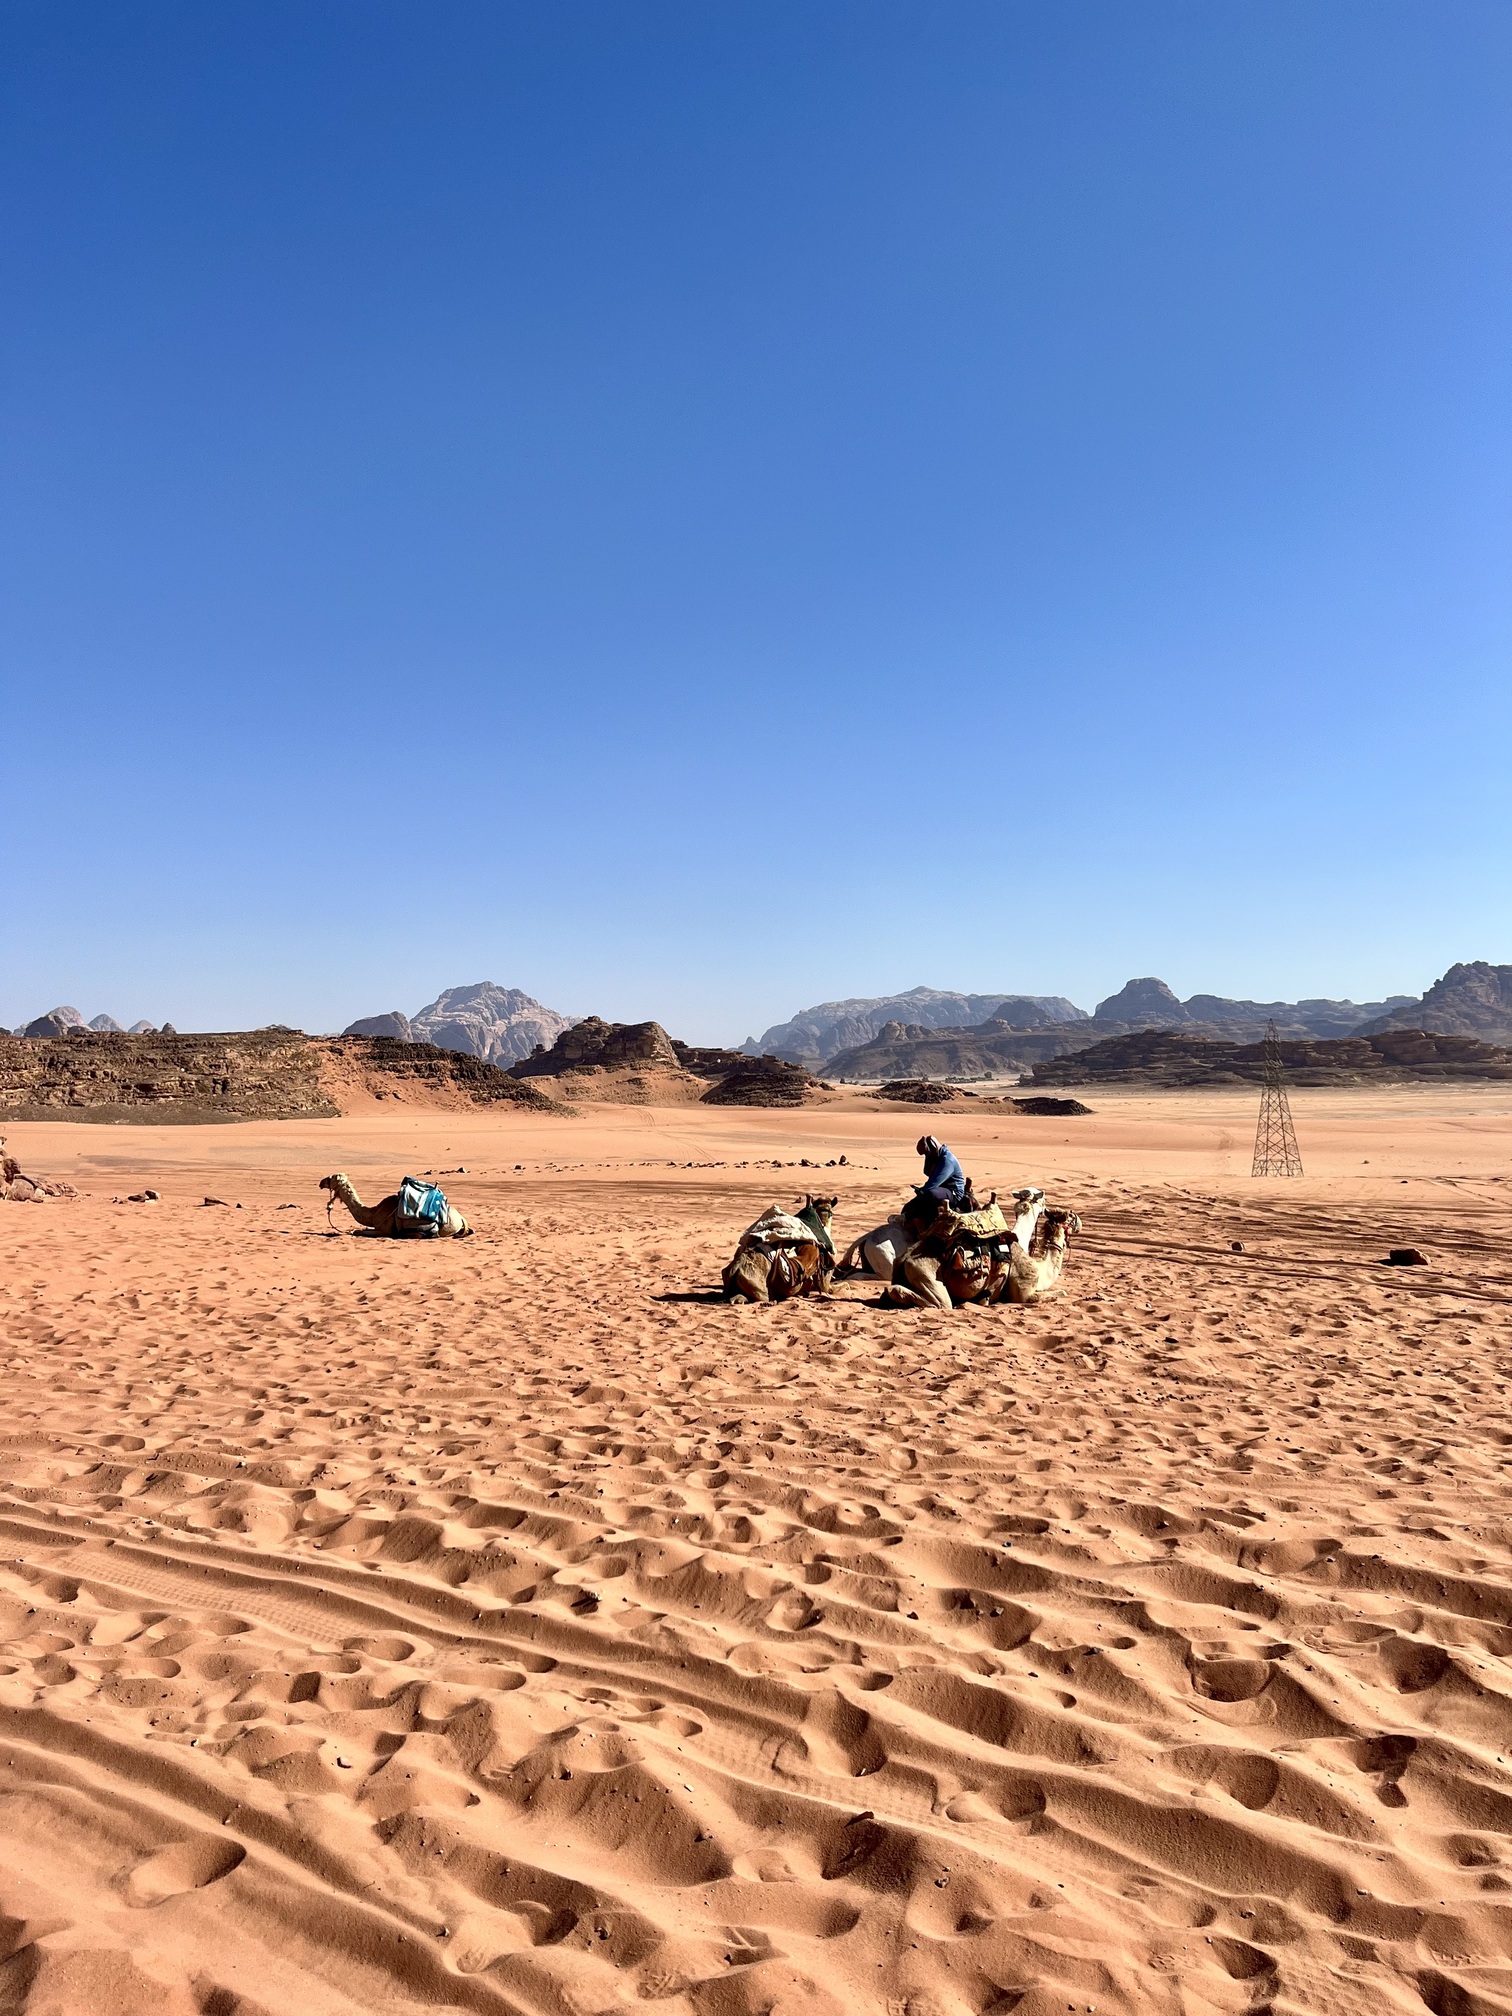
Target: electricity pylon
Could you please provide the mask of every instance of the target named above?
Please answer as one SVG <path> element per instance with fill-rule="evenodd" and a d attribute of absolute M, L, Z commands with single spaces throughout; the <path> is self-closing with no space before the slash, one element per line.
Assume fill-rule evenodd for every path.
<path fill-rule="evenodd" d="M 1303 1169 L 1289 1106 L 1288 1096 L 1282 1081 L 1282 1064 L 1279 1038 L 1275 1021 L 1268 1021 L 1264 1045 L 1264 1083 L 1252 1165 L 1252 1177 L 1273 1176 L 1302 1177 Z"/>

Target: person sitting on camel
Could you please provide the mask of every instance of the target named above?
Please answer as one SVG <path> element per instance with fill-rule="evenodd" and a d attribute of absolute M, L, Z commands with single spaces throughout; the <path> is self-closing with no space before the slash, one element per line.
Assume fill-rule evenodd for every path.
<path fill-rule="evenodd" d="M 943 1205 L 955 1210 L 968 1208 L 969 1184 L 959 1162 L 950 1149 L 932 1135 L 918 1140 L 915 1151 L 923 1157 L 925 1183 L 916 1187 L 914 1195 L 904 1207 L 903 1221 L 911 1236 L 916 1239 L 933 1224 Z"/>

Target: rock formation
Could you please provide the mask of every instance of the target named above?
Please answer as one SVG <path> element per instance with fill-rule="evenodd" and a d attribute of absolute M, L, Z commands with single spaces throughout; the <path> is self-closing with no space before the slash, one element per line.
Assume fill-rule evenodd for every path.
<path fill-rule="evenodd" d="M 1423 1029 L 1446 1035 L 1472 1036 L 1495 1044 L 1512 1044 L 1512 966 L 1477 961 L 1455 964 L 1418 999 L 1404 1002 L 1369 1022 L 1360 1034 L 1377 1034 L 1393 1029 Z"/>
<path fill-rule="evenodd" d="M 506 1102 L 552 1112 L 552 1102 L 482 1060 L 429 1046 L 365 1038 L 317 1039 L 287 1028 L 193 1035 L 70 1034 L 46 1039 L 0 1037 L 0 1117 L 18 1120 L 61 1119 L 163 1123 L 255 1118 L 333 1117 L 351 1105 L 388 1097 L 421 1105 L 463 1106 Z"/>
<path fill-rule="evenodd" d="M 843 1051 L 869 1042 L 892 1020 L 929 1030 L 977 1025 L 1011 1005 L 1019 1016 L 1041 1016 L 1052 1023 L 1086 1021 L 1085 1013 L 1063 997 L 1006 996 L 1002 993 L 966 994 L 922 987 L 889 997 L 857 998 L 821 1003 L 768 1030 L 760 1040 L 747 1039 L 747 1054 L 767 1053 L 815 1068 Z M 1017 1026 L 1041 1026 L 1024 1019 Z"/>
<path fill-rule="evenodd" d="M 1120 991 L 1097 1004 L 1092 1020 L 1100 1024 L 1114 1023 L 1123 1028 L 1151 1028 L 1175 1026 L 1194 1019 L 1169 986 L 1157 977 L 1130 979 Z"/>
<path fill-rule="evenodd" d="M 1331 1039 L 1281 1039 L 1281 1057 L 1289 1084 L 1322 1085 L 1464 1079 L 1512 1080 L 1512 1049 L 1499 1048 L 1468 1037 L 1428 1034 L 1415 1030 L 1392 1030 L 1371 1035 Z M 1071 1086 L 1103 1082 L 1178 1087 L 1261 1082 L 1264 1072 L 1264 1046 L 1259 1041 L 1245 1044 L 1177 1031 L 1147 1030 L 1108 1037 L 1078 1052 L 1036 1065 L 1027 1082 L 1034 1086 Z"/>
<path fill-rule="evenodd" d="M 632 1067 L 679 1071 L 683 1068 L 674 1045 L 660 1024 L 653 1021 L 629 1025 L 611 1024 L 592 1015 L 561 1031 L 549 1048 L 540 1042 L 528 1057 L 511 1067 L 513 1077 L 558 1076 L 571 1071 L 618 1069 Z"/>
<path fill-rule="evenodd" d="M 18 1033 L 24 1037 L 31 1039 L 53 1038 L 65 1035 L 69 1029 L 85 1030 L 88 1026 L 79 1010 L 66 1006 L 59 1006 L 25 1025 Z"/>
<path fill-rule="evenodd" d="M 426 1043 L 477 1057 L 504 1068 L 527 1057 L 537 1045 L 549 1045 L 575 1020 L 546 1007 L 520 990 L 487 981 L 449 988 L 410 1018 L 397 1009 L 350 1023 L 344 1034 L 381 1036 Z"/>
<path fill-rule="evenodd" d="M 416 1041 L 411 1021 L 401 1010 L 394 1010 L 353 1022 L 342 1032 L 344 1036 L 380 1037 L 403 1042 Z"/>
<path fill-rule="evenodd" d="M 821 1088 L 807 1068 L 773 1056 L 740 1059 L 739 1064 L 702 1095 L 701 1103 L 763 1107 L 794 1107 L 802 1105 Z"/>

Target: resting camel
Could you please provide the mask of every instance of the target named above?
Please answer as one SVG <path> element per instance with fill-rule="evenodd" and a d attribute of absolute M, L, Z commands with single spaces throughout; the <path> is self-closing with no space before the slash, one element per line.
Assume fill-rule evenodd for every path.
<path fill-rule="evenodd" d="M 1021 1245 L 1015 1235 L 987 1242 L 963 1237 L 945 1213 L 936 1230 L 908 1250 L 898 1261 L 892 1285 L 883 1294 L 885 1306 L 952 1308 L 966 1302 L 1030 1304 L 1057 1282 L 1064 1266 L 1069 1236 L 1082 1228 L 1079 1216 L 1073 1211 L 1041 1208 L 1027 1245 Z"/>
<path fill-rule="evenodd" d="M 399 1200 L 397 1193 L 383 1198 L 373 1207 L 363 1204 L 348 1176 L 339 1172 L 321 1179 L 319 1188 L 330 1192 L 343 1203 L 359 1225 L 386 1237 L 412 1236 L 396 1232 L 396 1218 Z M 471 1235 L 473 1229 L 465 1218 L 454 1206 L 448 1205 L 446 1218 L 435 1237 L 452 1238 Z"/>
<path fill-rule="evenodd" d="M 805 1196 L 803 1206 L 791 1215 L 773 1207 L 747 1229 L 722 1277 L 725 1299 L 775 1302 L 801 1295 L 827 1293 L 834 1268 L 834 1251 L 829 1229 L 839 1198 Z"/>
<path fill-rule="evenodd" d="M 840 1261 L 837 1272 L 870 1272 L 885 1281 L 892 1281 L 896 1263 L 919 1236 L 906 1222 L 901 1211 L 852 1243 Z M 1044 1191 L 1029 1185 L 1011 1194 L 1017 1210 L 1011 1227 L 1012 1237 L 1027 1248 L 1045 1203 Z"/>

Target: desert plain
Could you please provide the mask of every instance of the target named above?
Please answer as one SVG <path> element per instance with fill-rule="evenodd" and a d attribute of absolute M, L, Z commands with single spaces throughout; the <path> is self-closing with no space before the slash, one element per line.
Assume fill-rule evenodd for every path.
<path fill-rule="evenodd" d="M 582 2016 L 637 2008 L 673 2016 L 1041 2016 L 1260 2011 L 1467 2016 L 1512 2009 L 1512 1087 L 1294 1092 L 1305 1179 L 1251 1181 L 1254 1093 L 1094 1094 L 1089 1117 L 1033 1120 L 984 1106 L 925 1116 L 851 1093 L 803 1111 L 581 1105 L 576 1115 L 373 1110 L 338 1120 L 196 1127 L 12 1126 L 9 1145 L 28 1170 L 77 1184 L 80 1197 L 0 1209 L 0 2011 L 39 2016 L 351 2016 L 427 2010 Z M 767 1203 L 837 1193 L 837 1245 L 882 1219 L 917 1173 L 914 1138 L 948 1138 L 983 1191 L 1034 1181 L 1084 1218 L 1059 1293 L 1030 1308 L 887 1312 L 859 1278 L 824 1300 L 725 1307 L 717 1280 L 739 1232 Z M 380 1242 L 327 1215 L 317 1178 L 339 1167 L 376 1198 L 407 1172 L 438 1171 L 478 1232 L 465 1243 Z M 1411 1244 L 1427 1267 L 1381 1264 Z"/>

